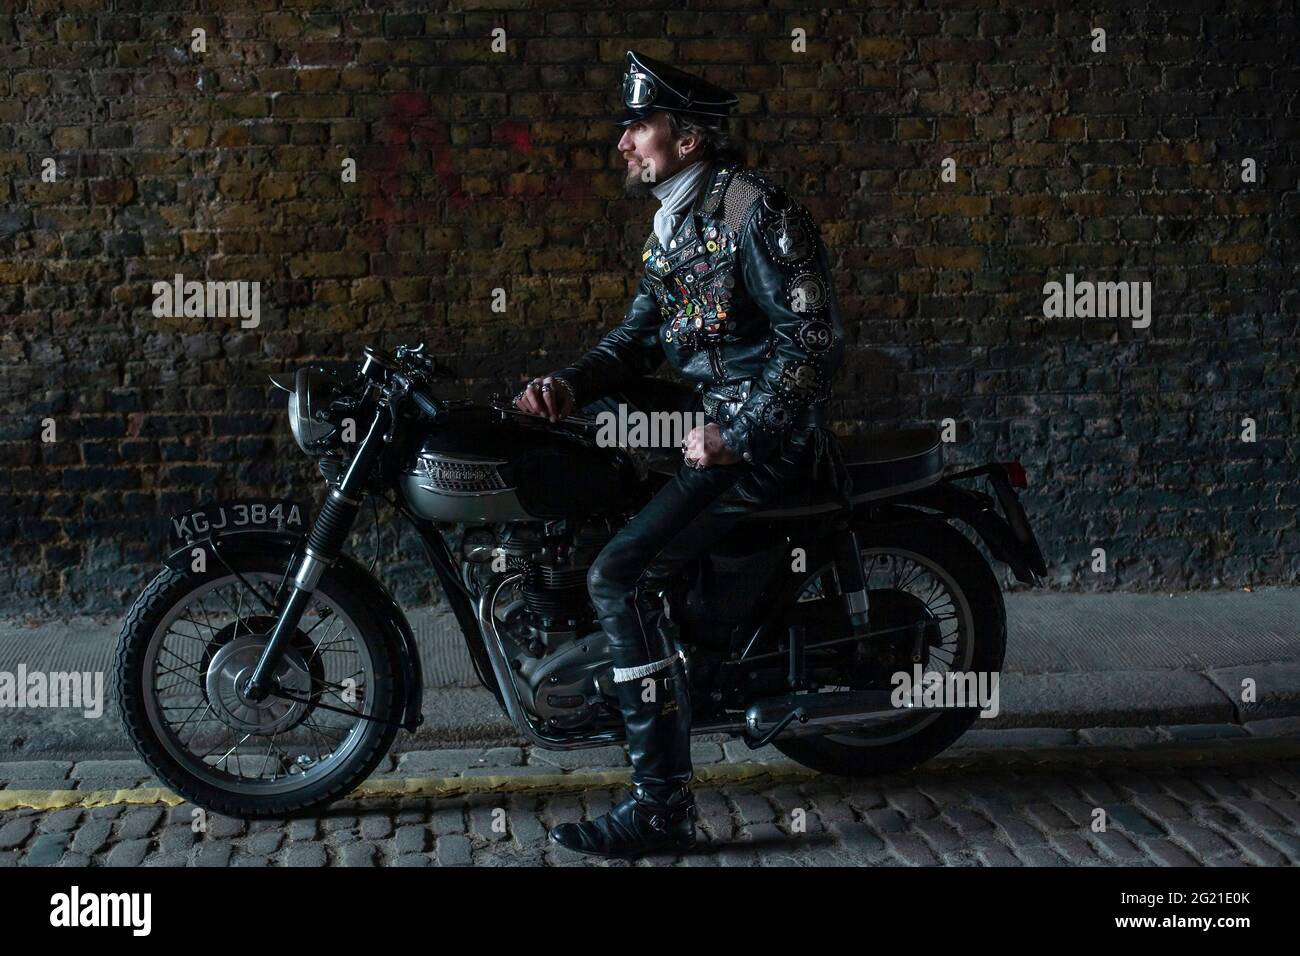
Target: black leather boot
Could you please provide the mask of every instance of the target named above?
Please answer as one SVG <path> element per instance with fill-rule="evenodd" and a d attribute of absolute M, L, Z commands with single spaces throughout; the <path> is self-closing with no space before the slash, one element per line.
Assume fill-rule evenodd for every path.
<path fill-rule="evenodd" d="M 616 658 L 615 686 L 625 723 L 629 757 L 633 768 L 631 793 L 619 805 L 592 821 L 561 824 L 550 831 L 550 840 L 577 852 L 608 857 L 630 857 L 663 850 L 686 850 L 694 846 L 696 809 L 688 784 L 693 774 L 690 759 L 691 706 L 684 663 L 661 629 L 662 598 L 639 592 L 637 599 L 644 631 L 654 636 L 650 641 L 611 646 Z M 652 662 L 644 661 L 646 644 L 663 656 Z M 629 648 L 640 646 L 641 654 L 628 654 Z"/>
<path fill-rule="evenodd" d="M 641 785 L 634 785 L 628 797 L 608 812 L 591 821 L 561 824 L 551 830 L 550 837 L 553 842 L 579 853 L 614 858 L 629 858 L 660 851 L 684 852 L 696 847 L 695 820 L 696 810 L 693 796 L 684 784 L 677 792 L 661 791 L 655 794 Z"/>

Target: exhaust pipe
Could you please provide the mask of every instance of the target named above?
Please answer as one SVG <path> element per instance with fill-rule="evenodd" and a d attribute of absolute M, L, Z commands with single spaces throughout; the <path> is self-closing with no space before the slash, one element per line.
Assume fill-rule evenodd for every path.
<path fill-rule="evenodd" d="M 795 694 L 760 699 L 749 706 L 745 713 L 746 738 L 751 748 L 757 749 L 788 728 L 790 733 L 824 732 L 827 728 L 841 725 L 855 725 L 888 723 L 911 715 L 916 708 L 908 706 L 898 707 L 891 702 L 892 693 L 889 689 L 839 692 Z"/>

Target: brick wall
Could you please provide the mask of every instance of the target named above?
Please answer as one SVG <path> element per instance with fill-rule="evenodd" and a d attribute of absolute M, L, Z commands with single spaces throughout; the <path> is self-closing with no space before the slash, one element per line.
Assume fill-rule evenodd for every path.
<path fill-rule="evenodd" d="M 611 113 L 626 48 L 673 59 L 739 91 L 751 158 L 806 201 L 830 244 L 852 345 L 837 390 L 840 430 L 956 419 L 955 463 L 1020 457 L 1032 478 L 1027 500 L 1057 587 L 1144 589 L 1295 582 L 1300 571 L 1297 519 L 1297 91 L 1297 14 L 1293 3 L 1102 0 L 1083 13 L 1070 2 L 820 3 L 717 1 L 701 4 L 466 0 L 436 14 L 399 2 L 10 0 L 0 7 L 0 402 L 0 608 L 23 611 L 122 608 L 158 562 L 157 518 L 214 495 L 317 493 L 264 375 L 311 359 L 356 356 L 363 344 L 425 340 L 462 378 L 446 395 L 481 398 L 566 362 L 623 316 L 654 205 L 622 198 Z M 187 278 L 261 281 L 261 322 L 154 317 L 152 284 L 180 272 Z M 1076 279 L 1151 281 L 1154 306 L 1148 329 L 1117 318 L 1043 318 L 1044 283 Z M 404 554 L 387 571 L 407 600 L 424 593 L 425 573 Z M 1089 569 L 1094 547 L 1110 557 L 1105 575 Z M 504 315 L 489 308 L 494 287 L 508 292 Z M 507 52 L 491 52 L 493 28 L 506 29 Z M 1092 27 L 1106 30 L 1106 52 L 1092 52 Z M 343 159 L 356 159 L 356 183 L 341 181 Z M 1242 182 L 1243 159 L 1256 160 L 1258 181 Z M 191 50 L 193 28 L 206 30 L 206 52 Z M 1240 440 L 1245 417 L 1255 419 L 1257 441 Z M 790 49 L 794 29 L 806 30 L 806 52 Z M 941 180 L 943 159 L 955 159 L 955 183 Z M 55 420 L 56 441 L 41 441 L 45 418 Z"/>

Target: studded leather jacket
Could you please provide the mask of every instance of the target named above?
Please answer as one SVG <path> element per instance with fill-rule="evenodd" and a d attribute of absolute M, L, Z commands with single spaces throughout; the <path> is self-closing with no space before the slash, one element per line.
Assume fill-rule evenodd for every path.
<path fill-rule="evenodd" d="M 666 359 L 673 370 L 702 391 L 705 416 L 720 423 L 723 442 L 754 465 L 769 460 L 789 439 L 806 440 L 808 431 L 824 425 L 833 376 L 843 362 L 844 332 L 830 277 L 826 249 L 811 215 L 781 190 L 751 170 L 733 165 L 713 164 L 692 210 L 665 249 L 652 230 L 641 253 L 646 269 L 623 322 L 571 366 L 558 372 L 573 386 L 578 407 L 608 394 L 627 376 L 650 374 Z"/>

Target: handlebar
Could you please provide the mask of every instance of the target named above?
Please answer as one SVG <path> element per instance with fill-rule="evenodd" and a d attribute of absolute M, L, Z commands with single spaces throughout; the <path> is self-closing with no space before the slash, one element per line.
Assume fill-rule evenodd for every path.
<path fill-rule="evenodd" d="M 401 346 L 396 355 L 369 346 L 364 349 L 365 361 L 362 368 L 362 374 L 367 375 L 375 382 L 383 381 L 386 372 L 388 379 L 404 389 L 420 412 L 430 420 L 436 420 L 444 410 L 444 405 L 423 389 L 419 383 L 422 376 L 414 367 L 415 363 L 428 364 L 419 354 L 422 347 L 414 349 Z M 372 367 L 384 370 L 371 372 Z"/>
<path fill-rule="evenodd" d="M 431 421 L 435 421 L 444 410 L 445 406 L 422 388 L 420 383 L 404 372 L 393 370 L 391 374 L 393 381 L 407 392 L 408 396 L 423 415 Z"/>
<path fill-rule="evenodd" d="M 443 410 L 443 406 L 419 387 L 413 387 L 409 393 L 410 397 L 421 412 L 431 420 L 436 420 Z"/>

